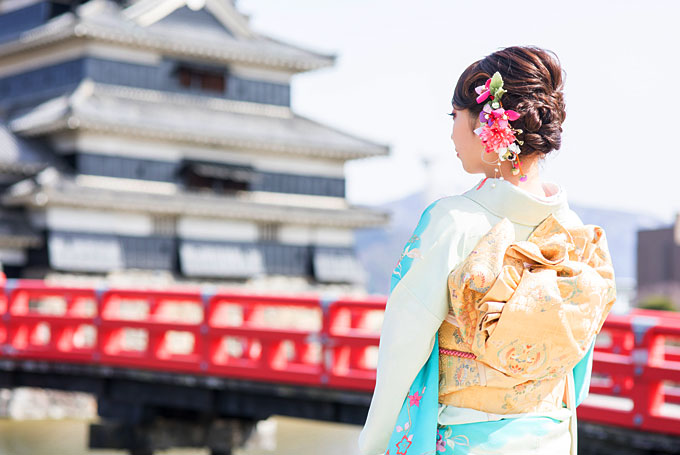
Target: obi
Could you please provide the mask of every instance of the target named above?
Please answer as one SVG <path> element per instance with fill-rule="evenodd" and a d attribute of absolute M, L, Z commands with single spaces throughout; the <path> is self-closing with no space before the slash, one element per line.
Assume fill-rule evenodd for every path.
<path fill-rule="evenodd" d="M 548 412 L 561 408 L 564 395 L 566 376 L 588 351 L 616 299 L 614 272 L 604 230 L 596 224 L 567 228 L 561 225 L 553 215 L 549 215 L 534 230 L 526 241 L 515 241 L 514 226 L 505 217 L 482 237 L 471 252 L 448 276 L 449 312 L 438 332 L 440 350 L 439 403 L 499 414 Z"/>

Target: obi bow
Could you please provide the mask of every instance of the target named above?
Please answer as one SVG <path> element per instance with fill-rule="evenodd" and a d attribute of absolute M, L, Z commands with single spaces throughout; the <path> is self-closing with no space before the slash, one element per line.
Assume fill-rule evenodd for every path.
<path fill-rule="evenodd" d="M 514 225 L 505 217 L 482 237 L 467 257 L 448 274 L 449 314 L 439 330 L 440 360 L 439 402 L 502 414 L 545 410 L 558 406 L 566 374 L 584 357 L 616 299 L 614 273 L 604 230 L 595 224 L 566 228 L 551 214 L 537 226 L 527 240 L 515 241 Z M 463 356 L 449 355 L 456 351 L 468 354 Z"/>

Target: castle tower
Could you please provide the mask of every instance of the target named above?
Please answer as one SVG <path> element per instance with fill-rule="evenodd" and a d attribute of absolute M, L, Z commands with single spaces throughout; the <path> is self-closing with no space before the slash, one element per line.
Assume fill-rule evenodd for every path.
<path fill-rule="evenodd" d="M 52 279 L 118 279 L 148 283 L 211 282 L 258 287 L 362 289 L 363 272 L 355 257 L 353 230 L 387 224 L 389 214 L 349 204 L 345 197 L 345 161 L 389 154 L 387 147 L 336 130 L 292 112 L 290 84 L 293 75 L 333 65 L 335 57 L 302 49 L 256 33 L 230 0 L 45 1 L 7 0 L 0 3 L 0 153 L 0 186 L 4 216 L 0 222 L 0 258 L 9 276 Z M 14 228 L 3 228 L 11 217 Z"/>

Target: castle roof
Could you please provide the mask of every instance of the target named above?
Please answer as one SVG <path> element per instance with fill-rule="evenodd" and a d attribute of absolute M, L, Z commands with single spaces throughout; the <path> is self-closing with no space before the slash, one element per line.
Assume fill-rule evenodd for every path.
<path fill-rule="evenodd" d="M 10 41 L 0 44 L 0 57 L 79 38 L 160 52 L 167 55 L 187 56 L 227 63 L 240 63 L 296 72 L 311 70 L 334 65 L 335 56 L 304 49 L 257 33 L 250 28 L 246 16 L 240 14 L 230 0 L 206 0 L 202 12 L 190 11 L 183 1 L 155 0 L 140 0 L 126 7 L 109 0 L 91 0 L 72 10 L 59 15 L 39 26 L 23 32 Z M 202 33 L 196 33 L 196 27 L 200 27 Z"/>
<path fill-rule="evenodd" d="M 347 160 L 389 154 L 388 146 L 368 141 L 326 126 L 294 113 L 288 107 L 261 105 L 254 103 L 215 99 L 199 96 L 104 84 L 85 80 L 70 93 L 49 100 L 23 111 L 16 112 L 8 120 L 11 130 L 23 136 L 37 136 L 70 129 L 77 129 L 209 145 L 228 146 L 247 150 L 273 152 L 292 155 L 315 156 Z"/>
<path fill-rule="evenodd" d="M 20 137 L 13 133 L 4 123 L 0 122 L 0 183 L 6 183 L 10 180 L 31 176 L 37 173 L 53 163 L 52 155 L 46 150 L 44 145 L 37 141 Z"/>

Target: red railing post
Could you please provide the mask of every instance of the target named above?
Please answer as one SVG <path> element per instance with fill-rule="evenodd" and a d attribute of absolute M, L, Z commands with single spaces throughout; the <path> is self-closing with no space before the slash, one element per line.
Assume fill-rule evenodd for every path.
<path fill-rule="evenodd" d="M 649 416 L 657 416 L 663 401 L 662 381 L 651 377 L 647 373 L 650 367 L 662 366 L 664 359 L 664 349 L 665 337 L 656 333 L 655 328 L 659 323 L 659 318 L 646 315 L 636 315 L 630 320 L 635 344 L 631 354 L 634 367 L 634 386 L 631 392 L 631 398 L 633 399 L 632 424 L 637 427 L 641 427 Z"/>

